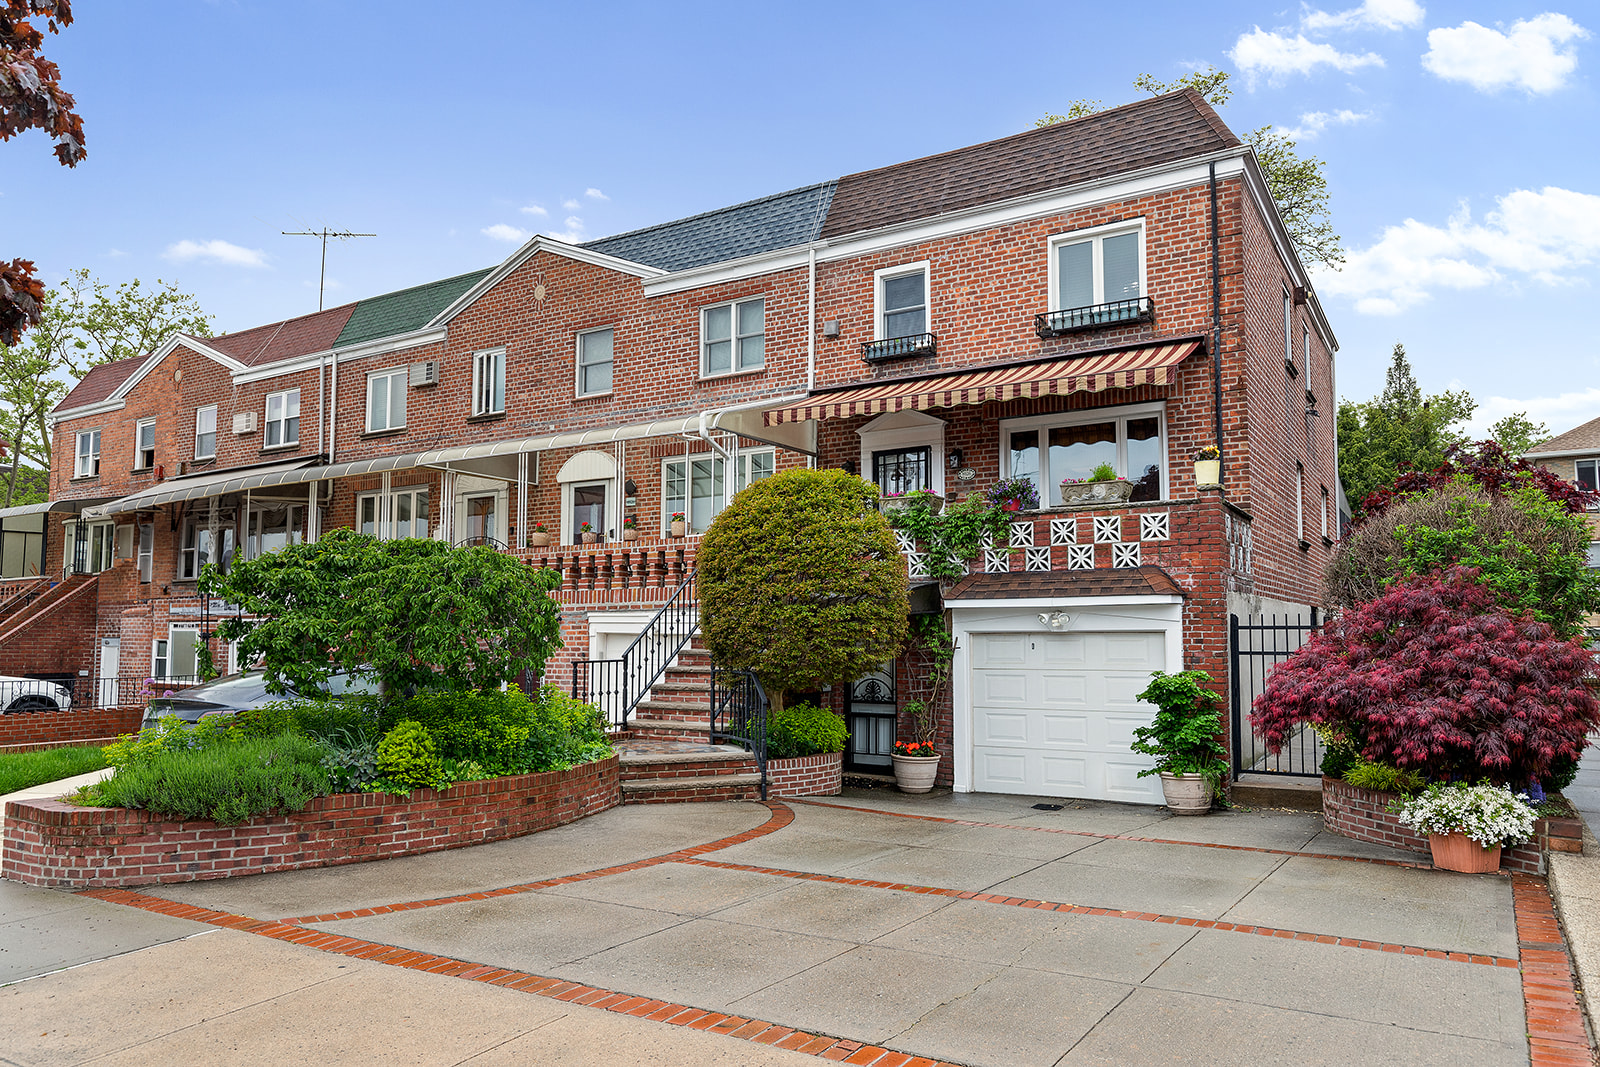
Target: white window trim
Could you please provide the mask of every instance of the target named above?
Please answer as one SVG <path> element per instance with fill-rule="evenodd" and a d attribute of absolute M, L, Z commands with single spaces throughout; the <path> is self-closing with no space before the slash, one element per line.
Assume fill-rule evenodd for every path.
<path fill-rule="evenodd" d="M 194 457 L 197 460 L 212 459 L 216 458 L 216 450 L 218 405 L 213 404 L 200 407 L 196 409 L 195 422 L 195 446 Z M 200 439 L 202 435 L 201 424 L 201 415 L 208 411 L 212 412 L 212 450 L 208 453 L 202 454 L 200 450 Z"/>
<path fill-rule="evenodd" d="M 1297 538 L 1302 543 L 1306 542 L 1304 516 L 1305 473 L 1303 464 L 1297 463 L 1297 479 L 1295 507 L 1296 511 L 1296 518 Z"/>
<path fill-rule="evenodd" d="M 139 471 L 152 470 L 155 466 L 156 436 L 155 432 L 156 418 L 152 417 L 136 420 L 135 427 L 135 444 L 133 469 Z M 150 446 L 151 459 L 148 464 L 144 463 L 142 441 L 144 430 L 147 425 L 150 429 L 151 448 Z"/>
<path fill-rule="evenodd" d="M 570 480 L 560 484 L 562 492 L 560 522 L 556 543 L 564 545 L 582 544 L 574 529 L 574 491 L 577 486 L 603 485 L 605 493 L 604 506 L 607 524 L 613 529 L 619 529 L 620 518 L 616 518 L 621 510 L 618 479 L 614 476 Z M 605 543 L 612 540 L 605 529 L 593 531 L 599 535 L 599 543 Z"/>
<path fill-rule="evenodd" d="M 614 392 L 616 383 L 616 326 L 603 326 L 576 332 L 574 336 L 574 388 L 576 397 L 586 399 L 608 396 Z M 584 336 L 606 331 L 612 331 L 611 376 L 611 388 L 603 391 L 589 392 L 582 392 L 583 375 L 582 350 Z"/>
<path fill-rule="evenodd" d="M 700 536 L 705 531 L 694 531 L 689 520 L 692 513 L 691 475 L 687 464 L 704 460 L 724 461 L 723 509 L 741 489 L 738 485 L 738 467 L 741 459 L 745 459 L 747 475 L 749 467 L 749 457 L 765 454 L 773 456 L 773 475 L 777 475 L 776 448 L 772 446 L 757 446 L 743 449 L 734 449 L 726 458 L 713 450 L 665 457 L 661 460 L 659 473 L 661 490 L 660 505 L 661 528 L 665 530 L 675 509 L 669 509 L 666 489 L 669 465 L 677 463 L 685 464 L 686 490 L 685 511 L 686 529 L 690 536 Z"/>
<path fill-rule="evenodd" d="M 384 433 L 405 429 L 409 416 L 409 403 L 406 403 L 405 419 L 398 425 L 389 425 L 379 429 L 373 427 L 372 382 L 379 377 L 399 377 L 401 390 L 408 388 L 409 374 L 409 364 L 368 372 L 364 400 L 365 411 L 364 426 L 364 433 Z M 395 386 L 392 382 L 386 397 L 386 418 L 388 408 L 392 407 L 392 397 Z"/>
<path fill-rule="evenodd" d="M 75 477 L 98 477 L 101 452 L 100 447 L 100 429 L 86 431 L 77 431 L 75 438 Z M 92 450 L 88 453 L 82 452 L 82 440 L 87 437 L 91 439 Z M 86 459 L 90 469 L 86 472 L 82 468 Z"/>
<path fill-rule="evenodd" d="M 200 645 L 198 624 L 175 624 L 169 624 L 167 638 L 155 638 L 152 643 L 152 678 L 183 679 L 198 677 L 199 662 L 198 649 Z M 175 675 L 170 673 L 172 666 L 174 636 L 180 632 L 194 633 L 196 637 L 194 646 L 196 653 L 196 675 Z M 166 643 L 166 655 L 163 661 L 163 669 L 169 673 L 159 675 L 155 674 L 156 650 L 161 643 Z"/>
<path fill-rule="evenodd" d="M 1293 296 L 1286 285 L 1282 290 L 1283 308 L 1284 344 L 1284 357 L 1286 363 L 1290 368 L 1295 366 L 1292 328 L 1294 319 L 1293 310 Z"/>
<path fill-rule="evenodd" d="M 496 530 L 489 533 L 497 540 L 509 544 L 509 520 L 510 488 L 507 483 L 493 479 L 471 477 L 463 474 L 457 476 L 454 494 L 452 540 L 458 540 L 467 537 L 467 508 L 469 499 L 490 496 L 495 496 L 495 516 Z"/>
<path fill-rule="evenodd" d="M 399 486 L 391 486 L 387 494 L 382 489 L 357 493 L 353 527 L 359 533 L 361 528 L 361 509 L 364 499 L 373 498 L 378 501 L 374 524 L 374 535 L 380 540 L 396 539 L 393 533 L 394 523 L 395 501 L 397 497 L 423 491 L 428 493 L 430 512 L 423 533 L 415 532 L 416 521 L 415 508 L 413 499 L 413 515 L 410 521 L 413 527 L 410 537 L 432 537 L 437 527 L 433 517 L 437 513 L 439 490 L 431 484 L 425 482 Z"/>
<path fill-rule="evenodd" d="M 945 491 L 946 455 L 944 442 L 946 426 L 944 421 L 919 411 L 906 411 L 886 414 L 867 423 L 857 431 L 860 438 L 860 464 L 858 468 L 863 478 L 871 483 L 874 479 L 872 456 L 874 452 L 891 451 L 916 447 L 931 447 L 931 491 L 942 496 Z"/>
<path fill-rule="evenodd" d="M 473 375 L 472 412 L 474 416 L 490 414 L 503 414 L 505 410 L 506 380 L 506 350 L 504 346 L 475 351 L 473 359 Z M 499 372 L 499 377 L 501 402 L 499 407 L 487 406 L 482 371 L 484 362 L 492 359 Z M 491 388 L 487 399 L 492 402 L 493 392 Z"/>
<path fill-rule="evenodd" d="M 1330 523 L 1329 525 L 1329 512 L 1330 494 L 1324 485 L 1321 489 L 1321 534 L 1326 540 L 1329 536 Z"/>
<path fill-rule="evenodd" d="M 705 306 L 700 309 L 699 324 L 700 379 L 704 380 L 721 378 L 753 373 L 766 369 L 765 354 L 766 323 L 765 304 L 765 294 L 758 294 Z M 729 371 L 713 372 L 708 371 L 706 327 L 706 317 L 709 312 L 723 307 L 730 308 L 730 367 Z M 741 335 L 738 331 L 738 306 L 755 301 L 763 302 L 763 326 L 760 334 Z M 760 365 L 742 368 L 738 366 L 741 337 L 761 336 L 763 340 L 763 356 Z"/>
<path fill-rule="evenodd" d="M 874 308 L 873 331 L 874 340 L 888 340 L 884 330 L 885 309 L 884 304 L 885 281 L 920 272 L 924 274 L 924 333 L 933 333 L 931 261 L 924 260 L 880 269 L 874 272 Z"/>
<path fill-rule="evenodd" d="M 1140 501 L 1141 506 L 1169 501 L 1172 472 L 1165 401 L 1143 403 L 1090 409 L 1000 421 L 998 442 L 1003 477 L 1010 477 L 1008 437 L 1013 431 L 1110 421 L 1122 421 L 1154 415 L 1158 416 L 1158 435 L 1162 445 L 1162 462 L 1160 490 L 1156 501 Z M 1119 428 L 1117 448 L 1117 464 L 1123 478 L 1127 477 L 1126 434 Z M 1040 486 L 1041 508 L 1047 510 L 1053 507 L 1049 502 L 1049 485 Z M 1042 451 L 1048 446 L 1041 438 L 1041 463 L 1048 462 Z M 1050 475 L 1057 485 L 1060 480 Z"/>
<path fill-rule="evenodd" d="M 268 393 L 264 399 L 263 413 L 262 444 L 263 451 L 298 446 L 298 420 L 296 430 L 296 436 L 292 441 L 283 436 L 276 444 L 266 444 L 272 421 L 269 414 L 272 400 L 276 397 L 283 397 L 283 416 L 279 421 L 283 425 L 286 436 L 288 418 L 288 398 L 292 393 L 297 399 L 295 419 L 300 420 L 298 400 L 299 388 Z"/>
<path fill-rule="evenodd" d="M 1105 304 L 1102 239 L 1129 233 L 1138 233 L 1139 299 L 1149 296 L 1147 261 L 1147 234 L 1143 218 L 1084 228 L 1052 235 L 1047 240 L 1047 307 L 1050 312 L 1069 310 L 1060 305 L 1058 249 L 1062 246 L 1092 240 L 1096 242 L 1093 255 L 1094 305 Z"/>

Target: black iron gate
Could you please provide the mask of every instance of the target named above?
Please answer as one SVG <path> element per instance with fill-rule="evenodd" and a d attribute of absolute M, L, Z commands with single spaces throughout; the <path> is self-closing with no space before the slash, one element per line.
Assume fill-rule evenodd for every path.
<path fill-rule="evenodd" d="M 1322 624 L 1317 608 L 1311 608 L 1309 621 L 1301 615 L 1230 617 L 1232 770 L 1235 780 L 1241 773 L 1319 777 L 1323 745 L 1309 727 L 1298 728 L 1277 754 L 1268 752 L 1264 740 L 1253 732 L 1248 716 L 1256 698 L 1263 692 L 1270 672 L 1300 648 Z"/>

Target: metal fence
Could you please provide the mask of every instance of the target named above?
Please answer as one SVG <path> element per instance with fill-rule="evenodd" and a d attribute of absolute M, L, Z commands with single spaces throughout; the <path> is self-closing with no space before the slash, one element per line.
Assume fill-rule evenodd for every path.
<path fill-rule="evenodd" d="M 1235 778 L 1242 773 L 1313 777 L 1319 776 L 1323 747 L 1313 730 L 1303 726 L 1297 729 L 1277 754 L 1268 751 L 1264 740 L 1252 730 L 1249 715 L 1256 698 L 1260 696 L 1272 671 L 1302 647 L 1322 624 L 1317 608 L 1311 609 L 1309 620 L 1301 615 L 1230 617 L 1232 769 Z"/>
<path fill-rule="evenodd" d="M 698 626 L 696 574 L 692 570 L 672 595 L 625 650 L 620 658 L 583 660 L 573 663 L 571 693 L 574 698 L 597 704 L 615 727 L 625 728 L 634 709 L 696 633 Z"/>
<path fill-rule="evenodd" d="M 170 694 L 200 683 L 199 677 L 152 678 L 142 675 L 98 676 L 46 675 L 42 677 L 0 681 L 0 713 L 75 711 L 145 704 L 150 698 Z"/>
<path fill-rule="evenodd" d="M 747 747 L 755 757 L 760 777 L 760 798 L 767 800 L 767 755 L 766 751 L 768 698 L 753 672 L 719 668 L 713 665 L 711 676 L 711 725 L 710 739 L 711 743 L 732 742 Z"/>

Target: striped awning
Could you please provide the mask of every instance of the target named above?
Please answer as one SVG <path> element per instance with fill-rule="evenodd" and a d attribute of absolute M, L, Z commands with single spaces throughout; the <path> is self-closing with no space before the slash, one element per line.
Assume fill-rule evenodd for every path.
<path fill-rule="evenodd" d="M 767 412 L 768 424 L 890 413 L 907 409 L 928 409 L 1119 388 L 1168 384 L 1170 370 L 1201 348 L 1201 340 L 1190 339 L 1165 344 L 1026 364 L 964 371 L 933 377 L 858 386 L 812 396 L 801 402 Z"/>

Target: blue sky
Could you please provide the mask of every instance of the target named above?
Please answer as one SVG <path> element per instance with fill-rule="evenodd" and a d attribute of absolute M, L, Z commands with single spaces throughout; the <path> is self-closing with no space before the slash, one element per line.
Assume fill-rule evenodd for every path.
<path fill-rule="evenodd" d="M 1378 391 L 1393 343 L 1404 341 L 1425 389 L 1466 388 L 1481 402 L 1476 427 L 1523 408 L 1559 432 L 1600 414 L 1592 306 L 1600 268 L 1600 121 L 1594 73 L 1600 64 L 1600 14 L 1592 0 L 1429 2 L 1398 0 L 1290 5 L 1231 0 L 1144 5 L 780 3 L 757 4 L 440 4 L 177 0 L 159 9 L 109 0 L 77 0 L 75 24 L 46 44 L 84 118 L 89 156 L 75 171 L 59 167 L 38 132 L 0 146 L 0 203 L 7 211 L 5 254 L 33 257 L 51 282 L 80 265 L 109 281 L 160 277 L 196 294 L 224 331 L 316 310 L 318 242 L 278 232 L 333 226 L 380 235 L 329 246 L 329 305 L 496 263 L 528 232 L 596 237 L 1011 133 L 1080 97 L 1126 103 L 1141 71 L 1166 79 L 1210 63 L 1235 72 L 1238 91 L 1221 115 L 1240 134 L 1269 123 L 1300 132 L 1302 150 L 1327 159 L 1336 226 L 1352 256 L 1345 270 L 1317 280 L 1340 343 L 1339 392 L 1361 400 Z"/>

